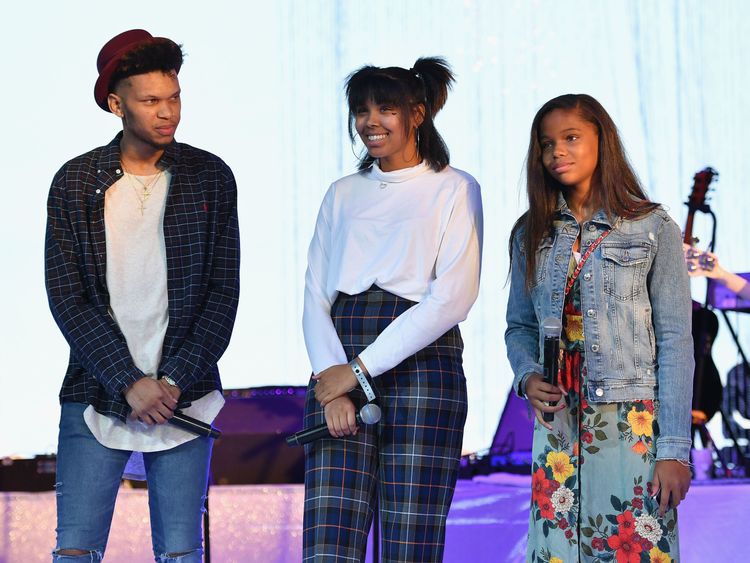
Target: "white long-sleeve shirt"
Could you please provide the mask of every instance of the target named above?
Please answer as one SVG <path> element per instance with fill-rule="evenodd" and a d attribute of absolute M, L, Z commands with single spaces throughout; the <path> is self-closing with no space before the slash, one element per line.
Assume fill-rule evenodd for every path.
<path fill-rule="evenodd" d="M 456 324 L 465 319 L 478 294 L 481 262 L 482 236 L 482 211 L 480 185 L 468 174 L 449 166 L 436 173 L 424 162 L 414 167 L 385 173 L 375 164 L 368 170 L 342 178 L 330 186 L 321 205 L 308 255 L 303 320 L 304 337 L 313 372 L 317 374 L 333 365 L 346 363 L 347 359 L 330 316 L 331 307 L 339 292 L 352 295 L 360 293 L 373 286 L 418 303 L 396 318 L 358 357 L 373 377 L 381 374 L 433 342 Z"/>

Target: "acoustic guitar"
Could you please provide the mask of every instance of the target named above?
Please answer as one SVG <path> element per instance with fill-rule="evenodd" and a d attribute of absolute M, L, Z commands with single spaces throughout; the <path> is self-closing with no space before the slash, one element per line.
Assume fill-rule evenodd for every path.
<path fill-rule="evenodd" d="M 693 301 L 692 332 L 694 344 L 695 369 L 693 387 L 692 413 L 694 425 L 702 425 L 709 421 L 721 407 L 723 390 L 719 374 L 711 355 L 711 349 L 718 332 L 719 325 L 717 315 L 705 305 Z M 694 214 L 698 211 L 707 212 L 706 197 L 712 181 L 718 174 L 714 169 L 708 167 L 695 174 L 693 186 L 687 202 L 688 212 L 683 241 L 692 246 L 695 242 L 692 235 Z"/>

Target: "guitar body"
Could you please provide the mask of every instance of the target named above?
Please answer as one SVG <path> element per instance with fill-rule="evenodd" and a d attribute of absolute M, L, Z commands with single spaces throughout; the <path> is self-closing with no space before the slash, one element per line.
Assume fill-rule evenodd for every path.
<path fill-rule="evenodd" d="M 718 370 L 711 356 L 711 348 L 718 333 L 719 322 L 715 312 L 702 307 L 694 309 L 692 319 L 692 333 L 694 341 L 695 373 L 693 384 L 692 410 L 704 413 L 706 417 L 706 421 L 710 420 L 721 407 L 723 390 Z"/>

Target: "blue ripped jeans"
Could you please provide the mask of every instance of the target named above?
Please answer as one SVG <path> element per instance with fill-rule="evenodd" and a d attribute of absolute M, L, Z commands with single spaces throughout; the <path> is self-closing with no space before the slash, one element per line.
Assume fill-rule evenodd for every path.
<path fill-rule="evenodd" d="M 52 562 L 85 561 L 99 562 L 103 558 L 122 474 L 131 452 L 107 448 L 99 443 L 89 430 L 82 416 L 87 404 L 64 402 L 62 408 L 57 459 L 57 542 Z M 200 563 L 202 559 L 202 518 L 212 444 L 212 439 L 199 437 L 169 450 L 143 454 L 147 475 L 152 542 L 155 560 L 160 563 Z M 77 550 L 89 552 L 84 555 L 60 555 L 59 550 Z"/>

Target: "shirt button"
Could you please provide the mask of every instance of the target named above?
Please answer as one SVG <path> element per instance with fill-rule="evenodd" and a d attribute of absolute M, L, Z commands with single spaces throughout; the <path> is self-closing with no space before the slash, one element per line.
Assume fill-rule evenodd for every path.
<path fill-rule="evenodd" d="M 379 188 L 382 189 L 388 188 L 387 187 L 387 183 L 383 182 L 382 182 L 379 184 Z"/>
<path fill-rule="evenodd" d="M 595 393 L 598 397 L 602 397 L 604 394 L 604 390 L 601 388 L 597 388 L 595 391 Z"/>
<path fill-rule="evenodd" d="M 648 368 L 646 371 L 647 374 L 650 375 L 652 374 L 652 369 Z"/>
<path fill-rule="evenodd" d="M 118 168 L 118 169 L 115 170 L 116 174 L 121 174 L 122 172 L 121 173 L 121 169 Z"/>
<path fill-rule="evenodd" d="M 593 241 L 591 240 L 586 240 L 585 242 L 585 246 L 587 246 L 587 247 L 591 245 Z"/>
<path fill-rule="evenodd" d="M 596 226 L 592 224 L 591 224 L 587 227 L 589 231 L 594 231 L 596 230 Z"/>
<path fill-rule="evenodd" d="M 596 311 L 593 309 L 588 309 L 586 313 L 588 317 L 590 317 L 591 318 L 596 316 Z M 592 348 L 593 350 L 593 345 Z"/>
<path fill-rule="evenodd" d="M 563 260 L 563 256 L 559 254 L 557 256 L 556 254 L 555 260 L 557 263 L 561 263 Z"/>
<path fill-rule="evenodd" d="M 599 351 L 599 345 L 597 344 L 592 344 L 591 347 L 591 351 L 596 353 L 597 352 Z"/>
<path fill-rule="evenodd" d="M 553 301 L 555 301 L 559 300 L 560 294 L 560 293 L 556 291 L 557 292 L 553 292 L 552 297 Z"/>
<path fill-rule="evenodd" d="M 101 193 L 101 189 L 96 189 L 96 194 L 100 194 Z"/>
<path fill-rule="evenodd" d="M 583 279 L 587 281 L 591 279 L 592 275 L 590 272 L 586 272 L 588 273 L 584 274 Z"/>

